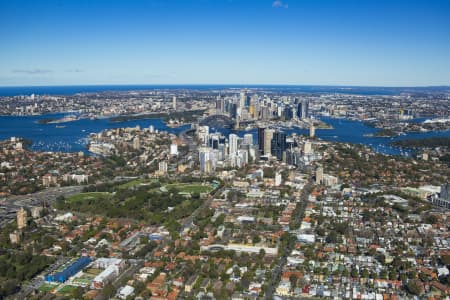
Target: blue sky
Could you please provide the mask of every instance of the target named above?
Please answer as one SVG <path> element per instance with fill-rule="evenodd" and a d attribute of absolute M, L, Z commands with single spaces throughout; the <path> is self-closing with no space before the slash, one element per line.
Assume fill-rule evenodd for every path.
<path fill-rule="evenodd" d="M 450 0 L 444 0 L 233 0 L 43 0 L 0 0 L 0 86 L 29 85 L 126 84 L 290 84 L 397 86 L 450 85 Z"/>

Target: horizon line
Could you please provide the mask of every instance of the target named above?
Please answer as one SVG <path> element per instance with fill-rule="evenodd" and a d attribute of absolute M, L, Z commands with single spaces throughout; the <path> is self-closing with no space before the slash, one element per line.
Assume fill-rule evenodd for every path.
<path fill-rule="evenodd" d="M 357 85 L 335 84 L 314 84 L 272 83 L 250 83 L 246 84 L 240 83 L 103 83 L 97 83 L 93 84 L 54 84 L 46 85 L 48 84 L 40 85 L 0 85 L 0 88 L 22 88 L 45 87 L 80 87 L 87 86 L 91 87 L 100 86 L 173 86 L 236 86 L 242 87 L 249 86 L 271 86 L 278 87 L 276 86 L 285 87 L 328 87 L 351 88 L 450 88 L 450 84 L 446 85 Z"/>

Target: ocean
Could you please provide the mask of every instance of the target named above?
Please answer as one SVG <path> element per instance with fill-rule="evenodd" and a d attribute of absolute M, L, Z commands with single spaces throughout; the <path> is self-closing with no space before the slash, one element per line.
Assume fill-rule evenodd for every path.
<path fill-rule="evenodd" d="M 337 93 L 350 94 L 373 95 L 395 95 L 405 91 L 414 91 L 418 92 L 427 91 L 435 91 L 440 87 L 414 87 L 410 88 L 392 87 L 370 87 L 348 86 L 330 86 L 308 85 L 244 85 L 240 84 L 236 85 L 206 85 L 201 85 L 84 85 L 62 86 L 26 86 L 0 87 L 0 96 L 8 96 L 29 95 L 33 94 L 42 95 L 72 95 L 78 93 L 90 93 L 110 91 L 150 90 L 169 89 L 219 90 L 220 89 L 234 89 L 251 88 L 269 90 L 286 93 Z M 442 87 L 442 90 L 449 90 L 449 88 Z"/>

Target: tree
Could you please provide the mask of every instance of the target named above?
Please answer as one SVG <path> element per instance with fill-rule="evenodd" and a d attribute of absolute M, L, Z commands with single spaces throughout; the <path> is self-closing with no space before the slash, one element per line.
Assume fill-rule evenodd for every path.
<path fill-rule="evenodd" d="M 74 299 L 83 299 L 83 291 L 81 287 L 76 287 L 71 293 L 71 297 Z"/>
<path fill-rule="evenodd" d="M 102 296 L 106 297 L 108 299 L 112 298 L 115 294 L 116 290 L 114 286 L 111 284 L 106 284 L 103 288 L 101 292 Z"/>
<path fill-rule="evenodd" d="M 361 272 L 361 276 L 364 278 L 368 278 L 369 277 L 369 273 L 367 269 L 364 268 Z"/>
<path fill-rule="evenodd" d="M 416 280 L 410 280 L 407 285 L 408 292 L 414 295 L 420 296 L 422 294 L 423 290 L 421 284 Z"/>
<path fill-rule="evenodd" d="M 297 275 L 294 273 L 289 276 L 289 280 L 291 284 L 291 288 L 293 291 L 296 287 L 298 279 Z"/>

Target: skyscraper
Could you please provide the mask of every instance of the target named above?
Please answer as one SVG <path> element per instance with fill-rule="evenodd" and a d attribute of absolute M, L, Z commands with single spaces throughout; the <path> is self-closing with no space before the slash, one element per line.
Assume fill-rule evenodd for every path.
<path fill-rule="evenodd" d="M 211 153 L 209 149 L 207 148 L 201 148 L 199 149 L 199 153 L 200 171 L 203 173 L 210 173 L 211 171 Z"/>
<path fill-rule="evenodd" d="M 229 151 L 230 155 L 233 154 L 235 154 L 238 150 L 238 141 L 239 137 L 235 134 L 230 134 L 229 137 Z"/>
<path fill-rule="evenodd" d="M 308 118 L 309 116 L 309 102 L 308 100 L 304 100 L 303 102 L 302 109 L 302 118 Z"/>
<path fill-rule="evenodd" d="M 275 130 L 266 128 L 264 131 L 264 155 L 269 156 L 271 155 L 271 145 L 274 132 L 274 131 Z"/>
<path fill-rule="evenodd" d="M 284 108 L 283 115 L 284 119 L 287 121 L 291 120 L 294 116 L 294 112 L 292 107 L 291 106 L 287 106 Z"/>
<path fill-rule="evenodd" d="M 265 128 L 258 128 L 258 148 L 261 154 L 264 154 L 264 134 Z"/>
<path fill-rule="evenodd" d="M 309 134 L 310 138 L 314 138 L 315 136 L 315 126 L 312 124 L 311 123 L 309 130 Z"/>
<path fill-rule="evenodd" d="M 17 225 L 19 230 L 24 228 L 27 227 L 27 212 L 22 206 L 21 208 L 18 212 L 17 210 Z"/>
<path fill-rule="evenodd" d="M 172 105 L 174 110 L 178 109 L 177 108 L 177 100 L 176 96 L 173 96 Z"/>
<path fill-rule="evenodd" d="M 247 145 L 253 145 L 253 135 L 249 133 L 247 134 L 245 134 L 243 139 L 243 143 Z"/>
<path fill-rule="evenodd" d="M 271 153 L 272 155 L 277 157 L 278 161 L 283 159 L 283 153 L 286 149 L 287 148 L 286 143 L 286 134 L 280 131 L 273 132 L 273 136 L 271 142 Z"/>
<path fill-rule="evenodd" d="M 247 96 L 245 90 L 243 90 L 240 92 L 240 96 L 239 107 L 241 107 L 241 108 L 246 106 L 246 100 Z"/>
<path fill-rule="evenodd" d="M 321 167 L 319 166 L 316 170 L 316 184 L 322 184 L 323 178 L 323 167 Z"/>
<path fill-rule="evenodd" d="M 133 140 L 133 147 L 135 150 L 139 150 L 140 148 L 140 141 L 139 137 L 135 137 Z"/>
<path fill-rule="evenodd" d="M 300 119 L 304 119 L 309 117 L 309 101 L 307 100 L 301 99 L 297 106 L 297 117 Z"/>

